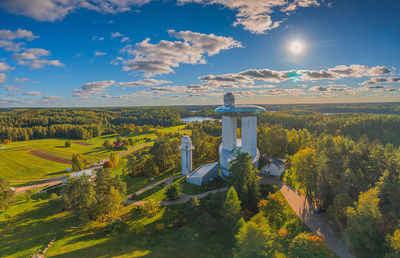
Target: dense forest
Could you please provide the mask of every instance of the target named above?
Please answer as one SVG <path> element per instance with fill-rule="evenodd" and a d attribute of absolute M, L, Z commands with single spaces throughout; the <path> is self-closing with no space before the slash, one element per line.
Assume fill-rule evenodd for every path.
<path fill-rule="evenodd" d="M 49 138 L 59 137 L 77 139 L 87 139 L 105 134 L 116 133 L 122 125 L 123 128 L 127 124 L 131 124 L 139 126 L 148 125 L 155 126 L 171 126 L 180 124 L 180 115 L 177 108 L 150 108 L 143 107 L 139 108 L 100 108 L 96 109 L 92 108 L 60 109 L 56 108 L 48 109 L 12 109 L 0 110 L 0 139 L 9 139 L 13 141 Z"/>

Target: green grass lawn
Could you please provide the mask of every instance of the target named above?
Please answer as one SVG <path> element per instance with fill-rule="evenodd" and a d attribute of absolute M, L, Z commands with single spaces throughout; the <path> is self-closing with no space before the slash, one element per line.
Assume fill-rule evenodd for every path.
<path fill-rule="evenodd" d="M 6 149 L 0 151 L 0 177 L 10 180 L 23 180 L 42 179 L 60 176 L 69 174 L 65 172 L 66 168 L 71 167 L 71 165 L 58 162 L 33 155 L 28 151 L 36 150 L 49 155 L 71 161 L 72 153 L 83 153 L 90 163 L 96 162 L 109 156 L 110 150 L 102 148 L 103 142 L 107 139 L 114 141 L 117 137 L 116 133 L 113 135 L 107 135 L 85 140 L 57 139 L 46 139 L 27 141 L 12 142 Z M 137 145 L 145 144 L 145 137 L 155 140 L 156 136 L 154 132 L 149 134 L 135 135 L 129 135 L 124 137 L 132 137 L 138 140 Z M 186 126 L 182 125 L 162 129 L 158 129 L 166 133 L 181 130 Z M 72 143 L 71 148 L 64 147 L 64 143 L 68 140 Z M 83 142 L 93 145 L 87 146 L 79 145 L 73 142 Z M 153 143 L 147 143 L 146 146 L 151 146 Z M 186 133 L 187 129 L 182 131 Z M 124 154 L 128 155 L 129 153 Z"/>

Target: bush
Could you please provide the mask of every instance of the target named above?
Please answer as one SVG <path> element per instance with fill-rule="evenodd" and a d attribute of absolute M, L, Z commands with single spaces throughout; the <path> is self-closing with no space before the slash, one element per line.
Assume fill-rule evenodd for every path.
<path fill-rule="evenodd" d="M 173 184 L 169 186 L 168 186 L 166 190 L 166 195 L 168 200 L 177 200 L 179 198 L 181 191 L 181 187 L 179 185 Z"/>
<path fill-rule="evenodd" d="M 107 168 L 112 169 L 113 167 L 113 163 L 109 160 L 108 160 L 104 162 L 103 167 L 103 168 Z"/>
<path fill-rule="evenodd" d="M 157 201 L 153 199 L 149 199 L 145 204 L 141 205 L 139 209 L 140 209 L 142 216 L 148 217 L 152 217 L 156 215 L 160 209 L 160 205 Z"/>
<path fill-rule="evenodd" d="M 123 220 L 119 219 L 116 219 L 114 220 L 110 219 L 108 223 L 106 228 L 107 232 L 111 233 L 113 235 L 118 235 L 118 234 L 123 232 L 126 231 L 127 227 L 127 224 L 121 221 Z"/>
<path fill-rule="evenodd" d="M 165 228 L 164 223 L 157 223 L 155 228 L 156 228 L 157 231 L 163 231 Z"/>
<path fill-rule="evenodd" d="M 70 141 L 66 141 L 65 143 L 65 147 L 70 147 L 71 146 L 71 142 Z"/>

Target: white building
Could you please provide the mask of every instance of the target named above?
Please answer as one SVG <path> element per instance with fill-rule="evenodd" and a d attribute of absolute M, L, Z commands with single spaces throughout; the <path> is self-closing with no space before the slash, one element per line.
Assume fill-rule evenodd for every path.
<path fill-rule="evenodd" d="M 181 159 L 182 175 L 187 175 L 192 172 L 192 152 L 194 149 L 190 136 L 184 135 L 181 141 L 181 148 L 180 146 L 181 154 Z"/>
<path fill-rule="evenodd" d="M 267 159 L 268 163 L 268 164 L 262 167 L 260 171 L 261 174 L 265 174 L 280 177 L 285 171 L 285 160 L 284 160 L 277 158 L 273 158 L 263 157 Z"/>
<path fill-rule="evenodd" d="M 224 106 L 218 107 L 215 111 L 222 115 L 222 142 L 219 149 L 220 159 L 221 173 L 223 177 L 229 176 L 230 172 L 228 171 L 231 161 L 233 161 L 240 152 L 248 153 L 252 158 L 253 164 L 256 168 L 260 157 L 259 151 L 257 148 L 257 115 L 258 115 L 266 111 L 262 107 L 250 105 L 236 105 L 234 97 L 232 93 L 228 93 L 224 95 Z M 242 139 L 237 139 L 237 122 L 238 118 L 241 118 L 241 131 Z"/>

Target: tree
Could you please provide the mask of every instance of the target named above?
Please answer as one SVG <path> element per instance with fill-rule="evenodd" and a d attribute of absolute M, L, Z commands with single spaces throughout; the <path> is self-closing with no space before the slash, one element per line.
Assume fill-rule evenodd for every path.
<path fill-rule="evenodd" d="M 67 177 L 67 183 L 63 189 L 63 197 L 66 203 L 68 208 L 72 209 L 77 215 L 80 220 L 96 219 L 97 215 L 97 204 L 96 193 L 94 189 L 93 184 L 89 181 L 89 177 L 87 175 L 83 175 L 79 177 Z"/>
<path fill-rule="evenodd" d="M 71 142 L 70 141 L 66 141 L 65 143 L 65 147 L 70 147 L 71 146 Z"/>
<path fill-rule="evenodd" d="M 265 218 L 260 214 L 256 214 L 250 221 L 246 222 L 244 226 L 240 228 L 239 233 L 235 236 L 236 242 L 237 247 L 233 251 L 234 257 L 242 258 L 253 257 L 265 257 L 269 256 L 272 252 L 272 248 L 274 240 L 273 236 Z"/>
<path fill-rule="evenodd" d="M 8 139 L 4 139 L 3 142 L 3 144 L 7 145 L 11 144 L 11 141 Z"/>
<path fill-rule="evenodd" d="M 112 161 L 108 160 L 104 162 L 103 167 L 103 168 L 108 169 L 112 169 L 113 168 L 113 164 Z"/>
<path fill-rule="evenodd" d="M 154 177 L 158 175 L 159 175 L 159 169 L 157 165 L 155 163 L 153 158 L 152 157 L 148 157 L 144 163 L 143 166 L 143 171 L 145 176 L 148 177 Z"/>
<path fill-rule="evenodd" d="M 73 171 L 80 171 L 85 169 L 87 160 L 82 154 L 78 153 L 74 153 L 72 156 L 72 167 Z"/>
<path fill-rule="evenodd" d="M 391 250 L 389 254 L 391 255 L 387 257 L 400 257 L 400 224 L 398 228 L 398 229 L 395 230 L 392 235 L 387 235 L 386 240 Z"/>
<path fill-rule="evenodd" d="M 104 214 L 108 214 L 108 217 L 110 217 L 117 212 L 118 212 L 122 205 L 124 198 L 124 196 L 113 186 L 111 186 L 110 189 L 109 194 L 105 195 L 103 199 L 101 199 L 100 204 L 101 212 Z"/>
<path fill-rule="evenodd" d="M 355 205 L 355 207 L 347 207 L 347 230 L 350 242 L 350 243 L 356 254 L 362 257 L 380 257 L 383 253 L 382 249 L 384 240 L 380 230 L 380 226 L 382 221 L 382 216 L 378 206 L 379 204 L 378 191 L 375 187 L 365 192 L 360 194 L 358 201 Z"/>
<path fill-rule="evenodd" d="M 168 200 L 176 200 L 178 199 L 181 192 L 181 189 L 179 185 L 175 184 L 170 184 L 166 189 L 166 195 Z"/>
<path fill-rule="evenodd" d="M 298 258 L 316 258 L 335 257 L 332 252 L 328 249 L 323 240 L 323 239 L 311 233 L 301 233 L 295 237 L 292 241 L 289 246 L 289 257 Z"/>
<path fill-rule="evenodd" d="M 109 140 L 105 140 L 103 144 L 103 147 L 107 149 L 112 149 L 114 147 L 113 143 Z"/>
<path fill-rule="evenodd" d="M 316 155 L 315 150 L 309 148 L 301 150 L 294 155 L 291 162 L 291 174 L 292 172 L 296 181 L 306 192 L 306 196 L 311 198 L 316 191 L 317 185 L 317 175 L 315 167 L 316 159 Z"/>
<path fill-rule="evenodd" d="M 230 170 L 231 174 L 228 179 L 228 183 L 230 183 L 236 190 L 240 200 L 241 200 L 242 208 L 246 208 L 256 212 L 257 208 L 257 204 L 260 196 L 259 189 L 259 180 L 256 174 L 257 170 L 253 168 L 251 156 L 246 153 L 239 153 L 237 157 L 231 164 Z"/>
<path fill-rule="evenodd" d="M 15 200 L 15 192 L 9 188 L 11 187 L 9 181 L 8 181 L 5 179 L 0 178 L 0 210 L 4 210 L 8 208 L 11 203 Z"/>
<path fill-rule="evenodd" d="M 186 216 L 193 217 L 194 217 L 199 214 L 200 208 L 200 201 L 195 196 L 192 198 L 187 202 L 186 202 L 184 211 Z"/>
<path fill-rule="evenodd" d="M 224 224 L 231 230 L 234 231 L 237 224 L 241 217 L 241 203 L 234 188 L 230 187 L 225 200 L 223 204 L 223 206 L 221 210 L 221 216 L 223 219 Z"/>
<path fill-rule="evenodd" d="M 286 220 L 286 214 L 284 213 L 285 201 L 280 192 L 275 192 L 277 193 L 269 193 L 267 200 L 261 200 L 258 204 L 259 211 L 266 217 L 269 224 L 273 229 L 278 230 L 281 228 Z"/>
<path fill-rule="evenodd" d="M 117 152 L 111 152 L 110 155 L 110 161 L 112 162 L 113 166 L 113 167 L 117 167 L 119 163 L 120 159 L 119 153 Z"/>

